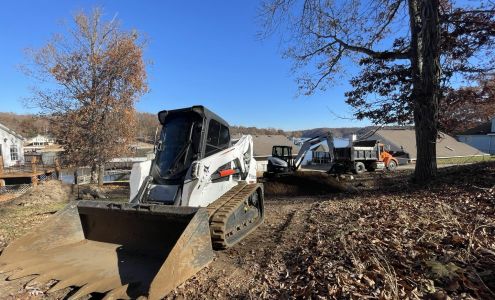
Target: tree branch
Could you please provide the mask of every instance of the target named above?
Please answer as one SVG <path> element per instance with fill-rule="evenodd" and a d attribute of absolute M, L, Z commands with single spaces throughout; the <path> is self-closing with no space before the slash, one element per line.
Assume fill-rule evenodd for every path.
<path fill-rule="evenodd" d="M 315 50 L 305 54 L 297 57 L 298 59 L 303 60 L 304 60 L 308 58 L 321 52 L 322 52 L 329 47 L 330 47 L 338 43 L 337 41 L 333 41 L 329 43 L 328 43 L 321 47 Z"/>
<path fill-rule="evenodd" d="M 405 51 L 375 51 L 371 49 L 365 47 L 353 45 L 348 44 L 335 36 L 331 36 L 334 40 L 338 42 L 344 49 L 365 54 L 373 58 L 380 59 L 385 59 L 389 60 L 398 59 L 411 59 L 411 54 L 409 48 Z"/>
<path fill-rule="evenodd" d="M 380 28 L 374 36 L 370 41 L 369 45 L 371 45 L 378 39 L 379 39 L 385 30 L 390 24 L 396 15 L 402 3 L 402 0 L 400 0 L 396 2 L 395 5 L 387 18 L 387 19 L 383 26 L 380 27 Z"/>

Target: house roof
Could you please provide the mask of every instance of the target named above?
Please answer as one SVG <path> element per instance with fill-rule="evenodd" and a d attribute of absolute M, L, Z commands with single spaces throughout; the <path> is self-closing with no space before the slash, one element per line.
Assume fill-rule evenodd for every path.
<path fill-rule="evenodd" d="M 0 123 L 0 129 L 1 129 L 13 135 L 22 140 L 24 140 L 24 139 L 21 135 L 10 129 L 4 125 Z"/>
<path fill-rule="evenodd" d="M 314 152 L 320 152 L 322 153 L 329 152 L 329 148 L 327 144 L 322 143 L 320 144 L 316 147 L 313 149 L 311 150 Z"/>
<path fill-rule="evenodd" d="M 53 145 L 48 145 L 39 151 L 44 152 L 62 152 L 66 150 L 60 145 L 58 144 L 51 144 Z"/>
<path fill-rule="evenodd" d="M 411 129 L 382 129 L 375 132 L 375 134 L 368 138 L 368 140 L 377 139 L 386 145 L 390 145 L 390 149 L 393 151 L 403 151 L 409 154 L 410 159 L 417 159 L 415 131 Z M 466 144 L 458 141 L 454 138 L 444 133 L 439 133 L 440 136 L 437 140 L 437 158 L 450 157 L 464 157 L 468 156 L 481 155 L 485 154 L 477 149 Z"/>
<path fill-rule="evenodd" d="M 295 156 L 299 150 L 299 146 L 293 145 L 295 144 L 284 135 L 253 135 L 253 148 L 254 156 L 272 156 L 272 147 L 276 145 L 288 146 L 292 146 L 292 152 Z"/>

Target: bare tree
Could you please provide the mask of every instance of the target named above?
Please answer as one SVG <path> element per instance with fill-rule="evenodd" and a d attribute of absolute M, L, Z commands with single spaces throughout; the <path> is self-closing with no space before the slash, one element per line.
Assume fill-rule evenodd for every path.
<path fill-rule="evenodd" d="M 347 93 L 347 102 L 357 109 L 356 114 L 358 118 L 369 118 L 377 124 L 414 122 L 418 157 L 415 172 L 415 179 L 420 182 L 426 182 L 436 174 L 436 144 L 438 129 L 439 100 L 442 95 L 442 87 L 450 83 L 449 79 L 456 73 L 482 73 L 493 69 L 494 64 L 492 51 L 495 33 L 494 3 L 479 3 L 478 8 L 456 7 L 452 2 L 435 0 L 372 0 L 368 1 L 352 0 L 335 1 L 305 0 L 274 0 L 266 2 L 262 10 L 268 34 L 275 30 L 289 32 L 287 56 L 295 61 L 295 70 L 304 70 L 298 80 L 301 90 L 309 95 L 319 88 L 325 89 L 329 83 L 339 80 L 346 71 L 345 66 L 355 62 L 361 66 L 362 73 L 350 81 L 354 89 Z"/>
<path fill-rule="evenodd" d="M 135 31 L 130 32 L 122 31 L 115 17 L 110 21 L 103 21 L 101 9 L 94 9 L 90 15 L 79 13 L 73 17 L 74 25 L 66 28 L 65 34 L 56 35 L 42 48 L 28 51 L 31 64 L 24 67 L 26 73 L 38 81 L 33 90 L 33 96 L 29 101 L 40 108 L 42 114 L 48 116 L 52 123 L 51 129 L 58 141 L 65 149 L 66 160 L 74 166 L 91 166 L 94 174 L 99 169 L 98 184 L 103 184 L 104 163 L 126 152 L 130 142 L 135 136 L 134 131 L 136 122 L 134 104 L 142 94 L 147 93 L 146 71 L 143 56 L 143 45 Z"/>

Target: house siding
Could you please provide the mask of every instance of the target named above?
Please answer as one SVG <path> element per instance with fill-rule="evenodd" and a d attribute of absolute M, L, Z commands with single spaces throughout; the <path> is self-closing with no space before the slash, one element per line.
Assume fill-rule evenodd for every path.
<path fill-rule="evenodd" d="M 495 117 L 491 119 L 491 132 L 487 133 L 485 128 L 485 131 L 475 132 L 466 132 L 467 134 L 462 134 L 457 136 L 458 140 L 467 144 L 483 152 L 493 155 L 495 155 Z"/>
<path fill-rule="evenodd" d="M 23 164 L 24 162 L 23 140 L 18 136 L 0 126 L 0 140 L 1 154 L 3 158 L 3 163 L 4 167 L 9 167 L 18 164 Z M 18 160 L 11 160 L 11 146 L 16 146 L 18 155 Z"/>
<path fill-rule="evenodd" d="M 268 156 L 255 156 L 254 158 L 256 161 L 256 169 L 257 177 L 262 177 L 264 172 L 268 171 L 267 170 L 268 158 Z"/>
<path fill-rule="evenodd" d="M 458 138 L 459 141 L 467 144 L 481 151 L 482 152 L 487 153 L 493 155 L 495 155 L 495 135 L 459 135 Z"/>

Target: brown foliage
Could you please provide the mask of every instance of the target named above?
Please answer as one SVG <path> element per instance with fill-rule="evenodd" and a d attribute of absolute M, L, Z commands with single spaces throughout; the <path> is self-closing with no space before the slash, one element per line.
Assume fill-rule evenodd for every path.
<path fill-rule="evenodd" d="M 472 87 L 466 87 L 455 90 L 452 89 L 447 92 L 445 98 L 441 103 L 440 126 L 445 132 L 453 134 L 458 134 L 487 122 L 489 122 L 491 118 L 495 116 L 495 77 L 488 80 L 482 80 L 478 86 Z"/>
<path fill-rule="evenodd" d="M 80 13 L 74 16 L 74 26 L 67 28 L 66 35 L 57 35 L 41 49 L 28 52 L 35 67 L 27 70 L 28 75 L 40 80 L 39 85 L 35 88 L 32 100 L 52 122 L 52 131 L 66 150 L 67 163 L 80 166 L 89 165 L 95 167 L 126 152 L 129 142 L 135 137 L 136 119 L 134 109 L 134 104 L 142 94 L 147 92 L 146 72 L 143 57 L 143 45 L 135 31 L 127 32 L 120 30 L 118 21 L 114 19 L 108 22 L 102 21 L 102 12 L 96 8 L 91 15 Z"/>

